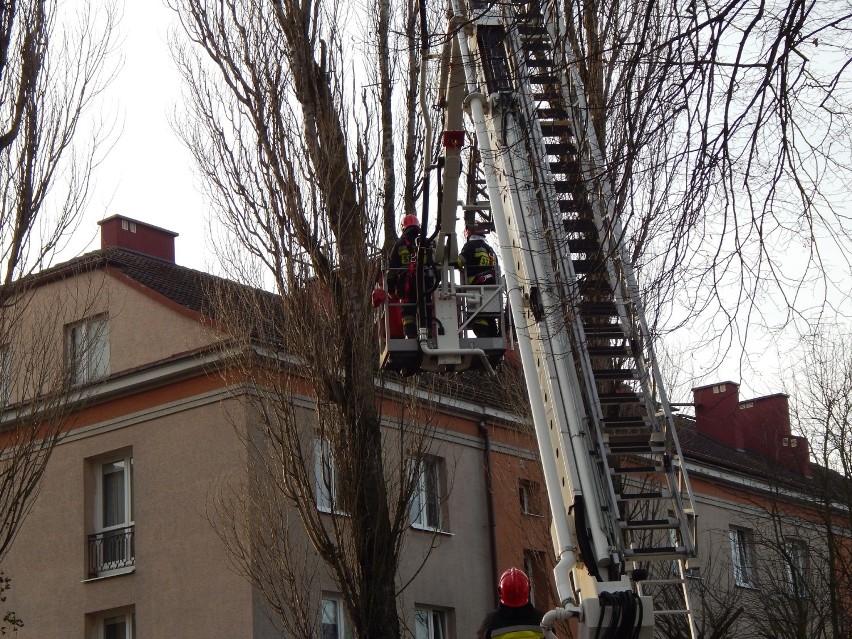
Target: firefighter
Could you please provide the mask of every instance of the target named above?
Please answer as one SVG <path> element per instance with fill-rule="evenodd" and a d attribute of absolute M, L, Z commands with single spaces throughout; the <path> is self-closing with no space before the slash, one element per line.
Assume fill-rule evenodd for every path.
<path fill-rule="evenodd" d="M 498 588 L 500 602 L 498 608 L 486 616 L 477 632 L 478 639 L 540 639 L 545 636 L 540 625 L 544 615 L 530 603 L 530 583 L 528 577 L 522 570 L 512 567 L 505 571 L 500 578 Z"/>
<path fill-rule="evenodd" d="M 458 266 L 465 269 L 466 283 L 470 285 L 492 285 L 497 284 L 497 260 L 496 253 L 486 241 L 484 236 L 488 231 L 487 227 L 479 225 L 466 227 L 464 232 L 466 241 L 459 254 L 458 261 Z M 486 318 L 478 317 L 471 322 L 471 327 L 476 337 L 499 337 L 499 331 L 496 318 Z"/>
<path fill-rule="evenodd" d="M 415 214 L 406 214 L 401 221 L 401 236 L 393 246 L 389 260 L 389 270 L 387 280 L 388 293 L 397 297 L 402 304 L 402 318 L 405 338 L 417 338 L 417 326 L 416 321 L 418 297 L 416 272 L 417 252 L 417 239 L 420 233 L 420 222 Z M 424 294 L 428 293 L 434 279 L 431 251 L 425 249 L 423 253 L 424 273 Z"/>

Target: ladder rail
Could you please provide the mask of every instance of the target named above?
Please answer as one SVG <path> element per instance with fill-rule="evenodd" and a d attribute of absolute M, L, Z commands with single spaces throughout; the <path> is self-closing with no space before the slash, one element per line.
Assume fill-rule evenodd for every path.
<path fill-rule="evenodd" d="M 563 243 L 554 238 L 554 231 L 561 227 L 561 213 L 558 207 L 555 180 L 551 171 L 541 169 L 546 166 L 546 148 L 543 131 L 531 99 L 532 91 L 529 80 L 531 72 L 521 51 L 520 35 L 516 29 L 509 29 L 506 36 L 516 72 L 517 102 L 525 124 L 521 138 L 525 142 L 530 159 L 527 163 L 533 174 L 533 191 L 538 206 L 529 206 L 531 210 L 540 212 L 545 220 L 544 240 L 553 259 L 553 274 L 556 280 L 554 306 L 559 309 L 570 336 L 570 350 L 574 363 L 580 370 L 578 375 L 572 375 L 580 385 L 586 415 L 585 419 L 590 441 L 585 450 L 605 450 L 602 428 L 603 413 L 581 316 L 574 311 L 578 278 L 569 256 L 563 252 Z M 606 511 L 609 516 L 609 529 L 612 536 L 611 545 L 618 546 L 617 500 L 611 477 L 607 474 L 595 473 L 597 492 L 607 506 Z M 506 14 L 506 21 L 511 24 L 517 20 L 513 5 L 506 5 L 503 10 Z M 559 286 L 560 274 L 565 282 Z"/>
<path fill-rule="evenodd" d="M 517 5 L 490 6 L 469 17 L 463 0 L 450 0 L 453 49 L 465 71 L 466 105 L 473 122 L 506 278 L 557 537 L 557 585 L 562 603 L 593 597 L 600 591 L 636 588 L 623 573 L 625 563 L 678 561 L 682 580 L 684 560 L 694 552 L 694 506 L 670 407 L 654 352 L 636 278 L 625 252 L 624 233 L 602 169 L 604 161 L 589 120 L 579 74 L 563 39 L 550 55 L 562 56 L 548 63 L 561 76 L 557 98 L 534 99 L 532 67 L 539 71 L 535 83 L 551 85 L 546 54 L 537 54 L 521 40 Z M 559 43 L 560 17 L 549 1 L 540 8 L 532 1 L 521 8 L 546 28 L 550 42 Z M 549 156 L 566 165 L 576 162 L 578 180 L 557 182 Z M 566 510 L 584 498 L 587 522 L 580 532 Z M 600 569 L 617 568 L 598 582 L 577 568 L 579 559 Z M 593 233 L 577 224 L 572 232 L 562 213 L 577 210 L 575 221 L 594 221 Z M 685 580 L 682 588 L 683 611 L 695 636 Z M 604 282 L 609 289 L 581 289 L 580 273 L 587 273 L 585 283 Z M 562 107 L 571 123 L 561 134 L 555 122 Z M 551 105 L 546 131 L 538 110 L 548 100 Z M 577 538 L 589 529 L 591 544 Z M 657 485 L 661 490 L 642 490 L 644 483 Z M 675 534 L 674 545 L 662 538 L 668 533 Z M 610 393 L 605 411 L 601 392 Z M 593 256 L 587 259 L 571 257 L 573 253 Z M 486 98 L 481 87 L 494 94 Z"/>
<path fill-rule="evenodd" d="M 576 58 L 568 48 L 567 27 L 562 14 L 552 0 L 543 0 L 542 7 L 547 29 L 559 46 L 556 51 L 563 56 L 563 61 L 558 70 L 562 77 L 561 87 L 564 95 L 572 88 L 576 102 L 564 97 L 574 112 L 573 121 L 582 123 L 583 140 L 588 146 L 588 155 L 580 154 L 580 170 L 585 174 L 589 184 L 595 184 L 601 191 L 600 196 L 592 200 L 592 208 L 596 218 L 603 218 L 600 209 L 605 206 L 605 216 L 610 221 L 612 235 L 607 234 L 612 254 L 618 256 L 618 263 L 624 272 L 627 291 L 634 307 L 637 323 L 630 322 L 626 325 L 638 327 L 644 354 L 642 365 L 649 364 L 650 372 L 648 379 L 653 379 L 665 418 L 667 435 L 671 439 L 677 461 L 683 460 L 683 453 L 674 423 L 674 417 L 647 323 L 637 280 L 630 261 L 626 256 L 625 233 L 614 207 L 615 199 L 603 171 L 603 154 L 591 121 L 576 63 Z M 690 554 L 694 556 L 696 528 L 693 491 L 687 474 L 681 471 L 680 478 L 683 487 L 675 493 L 682 512 L 692 512 L 690 527 L 684 526 L 681 532 L 685 542 L 689 542 Z M 651 389 L 645 389 L 646 396 L 652 397 Z M 613 264 L 608 260 L 608 268 Z"/>

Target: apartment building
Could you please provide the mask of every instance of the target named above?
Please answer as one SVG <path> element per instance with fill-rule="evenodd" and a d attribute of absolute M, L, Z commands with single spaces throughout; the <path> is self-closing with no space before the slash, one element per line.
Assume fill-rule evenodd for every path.
<path fill-rule="evenodd" d="M 698 511 L 698 559 L 690 564 L 688 581 L 697 618 L 705 637 L 848 637 L 852 623 L 852 563 L 852 523 L 849 508 L 852 503 L 851 480 L 811 462 L 807 438 L 792 434 L 788 395 L 778 394 L 751 399 L 739 398 L 739 384 L 727 381 L 693 389 L 695 417 L 679 419 L 679 430 Z M 847 634 L 836 634 L 841 627 Z"/>
<path fill-rule="evenodd" d="M 7 607 L 25 622 L 17 636 L 38 639 L 218 638 L 279 636 L 257 591 L 239 574 L 211 520 L 211 502 L 224 477 L 244 474 L 248 460 L 244 437 L 254 423 L 246 398 L 255 390 L 227 369 L 228 361 L 206 313 L 211 292 L 221 280 L 175 264 L 175 233 L 117 215 L 101 222 L 102 249 L 43 272 L 34 282 L 31 311 L 44 325 L 44 349 L 56 368 L 68 374 L 75 396 L 61 441 L 48 464 L 41 490 L 2 568 L 13 580 Z M 502 389 L 480 380 L 473 386 L 458 380 L 422 393 L 435 412 L 430 427 L 437 443 L 431 463 L 424 467 L 400 570 L 401 580 L 411 581 L 400 596 L 400 609 L 413 636 L 424 639 L 473 636 L 484 614 L 494 606 L 496 576 L 509 565 L 524 565 L 534 576 L 534 595 L 541 606 L 550 606 L 548 525 L 534 440 L 525 421 L 513 413 Z M 309 594 L 317 599 L 317 635 L 342 639 L 349 633 L 334 581 L 316 564 Z M 5 429 L 13 428 L 15 410 L 27 393 L 10 391 L 5 412 Z M 329 488 L 320 479 L 315 487 L 316 509 L 328 511 Z M 387 397 L 401 397 L 401 382 L 389 382 Z M 307 392 L 300 408 L 309 416 L 313 408 Z M 322 478 L 325 460 L 317 456 L 317 476 Z"/>
<path fill-rule="evenodd" d="M 13 581 L 6 606 L 25 621 L 17 635 L 40 639 L 76 637 L 85 639 L 278 637 L 261 595 L 239 574 L 211 519 L 211 504 L 223 479 L 245 471 L 249 463 L 243 436 L 255 426 L 247 400 L 256 389 L 228 369 L 230 363 L 208 311 L 211 293 L 222 280 L 175 264 L 175 233 L 116 215 L 101 223 L 102 249 L 43 272 L 34 282 L 30 324 L 39 327 L 47 360 L 70 379 L 74 396 L 62 441 L 55 450 L 38 496 L 2 569 Z M 708 631 L 728 627 L 719 637 L 746 637 L 771 623 L 826 625 L 828 586 L 847 587 L 849 573 L 840 570 L 851 548 L 848 503 L 842 500 L 843 479 L 809 462 L 807 439 L 792 435 L 786 395 L 741 400 L 736 383 L 725 382 L 694 389 L 695 418 L 679 418 L 679 433 L 698 508 L 698 559 L 691 563 L 687 579 L 700 625 Z M 508 566 L 523 566 L 533 578 L 533 599 L 544 610 L 554 606 L 548 513 L 535 442 L 526 420 L 515 414 L 523 385 L 475 375 L 435 378 L 418 391 L 435 412 L 429 424 L 437 444 L 422 472 L 400 571 L 402 581 L 412 581 L 399 597 L 403 618 L 415 639 L 472 638 L 484 614 L 496 604 L 496 576 Z M 340 596 L 328 575 L 318 567 L 309 587 L 317 601 L 317 635 L 339 639 L 349 636 Z M 332 518 L 326 463 L 318 440 L 316 508 Z M 14 416 L 26 394 L 20 385 L 3 383 L 4 429 L 14 428 Z M 385 426 L 392 431 L 404 396 L 401 382 L 390 381 Z M 308 391 L 299 400 L 309 438 L 312 400 Z M 820 489 L 828 478 L 842 490 L 826 502 Z M 679 628 L 661 621 L 658 636 L 684 636 Z M 849 615 L 848 595 L 832 614 Z"/>

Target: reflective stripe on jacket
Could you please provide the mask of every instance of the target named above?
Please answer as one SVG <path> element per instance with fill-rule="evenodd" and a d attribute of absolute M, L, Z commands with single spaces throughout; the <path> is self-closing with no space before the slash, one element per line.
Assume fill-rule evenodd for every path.
<path fill-rule="evenodd" d="M 483 622 L 478 634 L 486 639 L 542 639 L 544 634 L 540 626 L 543 614 L 529 603 L 520 607 L 508 607 L 501 603 L 498 608 L 487 616 Z"/>
<path fill-rule="evenodd" d="M 540 639 L 544 637 L 541 627 L 537 625 L 518 625 L 514 626 L 491 629 L 491 639 Z"/>

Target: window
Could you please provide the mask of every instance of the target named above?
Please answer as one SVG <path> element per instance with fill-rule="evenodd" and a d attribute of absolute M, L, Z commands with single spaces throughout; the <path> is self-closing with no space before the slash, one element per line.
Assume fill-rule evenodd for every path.
<path fill-rule="evenodd" d="M 317 490 L 316 497 L 318 510 L 339 514 L 345 512 L 340 505 L 340 498 L 339 479 L 329 443 L 326 439 L 315 439 L 315 474 Z"/>
<path fill-rule="evenodd" d="M 134 639 L 136 636 L 134 606 L 125 607 L 92 613 L 86 615 L 86 639 Z"/>
<path fill-rule="evenodd" d="M 440 459 L 432 457 L 425 457 L 419 461 L 413 462 L 416 466 L 416 482 L 412 498 L 411 509 L 411 523 L 414 527 L 433 530 L 442 530 L 440 479 Z"/>
<path fill-rule="evenodd" d="M 414 639 L 447 639 L 447 628 L 446 615 L 445 611 L 425 608 L 419 608 L 415 610 L 415 628 Z"/>
<path fill-rule="evenodd" d="M 134 532 L 132 501 L 132 455 L 98 463 L 96 480 L 97 492 L 95 513 L 96 523 L 96 532 L 89 536 L 89 577 L 95 577 L 126 572 L 135 565 Z"/>
<path fill-rule="evenodd" d="M 535 598 L 536 590 L 535 585 L 536 563 L 535 552 L 528 550 L 524 550 L 524 556 L 523 569 L 530 581 L 530 591 L 529 595 L 530 601 L 534 606 L 536 603 L 536 596 Z"/>
<path fill-rule="evenodd" d="M 788 594 L 794 597 L 802 597 L 806 595 L 807 547 L 803 541 L 796 539 L 787 540 L 785 545 L 786 563 L 786 581 Z"/>
<path fill-rule="evenodd" d="M 754 588 L 755 586 L 751 557 L 752 553 L 751 544 L 751 531 L 746 529 L 736 528 L 729 529 L 731 545 L 732 561 L 734 581 L 736 586 Z"/>
<path fill-rule="evenodd" d="M 321 602 L 321 635 L 322 639 L 349 639 L 353 636 L 352 630 L 344 613 L 342 602 L 337 598 L 330 596 L 324 596 Z"/>
<path fill-rule="evenodd" d="M 11 396 L 12 377 L 11 364 L 11 347 L 7 344 L 0 346 L 0 407 L 5 407 L 9 404 Z"/>
<path fill-rule="evenodd" d="M 541 515 L 539 484 L 529 480 L 520 479 L 518 491 L 521 509 L 522 513 L 529 515 Z"/>
<path fill-rule="evenodd" d="M 530 584 L 530 591 L 529 595 L 531 604 L 543 609 L 551 607 L 548 598 L 548 594 L 550 587 L 548 572 L 545 567 L 547 565 L 545 553 L 530 549 L 525 549 L 523 553 L 523 570 L 527 574 Z"/>
<path fill-rule="evenodd" d="M 135 616 L 132 612 L 128 614 L 102 618 L 102 635 L 103 639 L 133 639 L 135 636 Z"/>
<path fill-rule="evenodd" d="M 72 384 L 81 384 L 103 378 L 108 374 L 109 354 L 108 320 L 105 315 L 85 320 L 67 327 L 67 357 Z"/>

